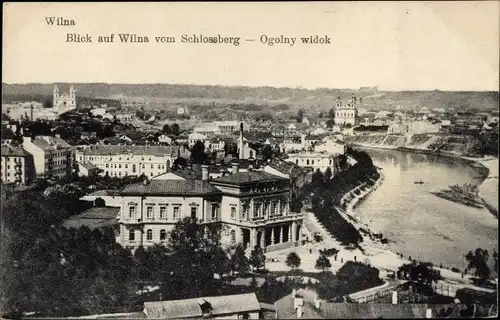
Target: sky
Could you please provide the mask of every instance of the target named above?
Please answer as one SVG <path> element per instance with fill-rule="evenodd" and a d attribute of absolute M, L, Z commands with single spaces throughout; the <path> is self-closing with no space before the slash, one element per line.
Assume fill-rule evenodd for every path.
<path fill-rule="evenodd" d="M 499 1 L 479 1 L 474 2 L 367 2 L 207 3 L 4 3 L 2 76 L 4 83 L 102 82 L 109 83 L 164 83 L 319 88 L 358 88 L 362 86 L 377 86 L 383 90 L 432 90 L 499 91 Z M 313 35 L 329 36 L 331 44 L 277 44 L 272 46 L 259 42 L 262 35 L 269 37 L 295 37 L 299 43 L 301 38 Z M 240 37 L 240 45 L 222 44 L 192 44 L 180 42 L 182 34 L 202 34 L 206 36 Z M 149 38 L 149 43 L 120 43 L 117 38 L 119 33 L 132 33 Z M 65 43 L 67 33 L 90 34 L 93 43 Z M 61 17 L 74 20 L 75 26 L 48 26 L 45 17 Z M 155 36 L 175 36 L 176 43 L 156 43 Z M 115 34 L 115 43 L 97 43 L 97 37 Z M 251 43 L 244 39 L 255 39 Z"/>

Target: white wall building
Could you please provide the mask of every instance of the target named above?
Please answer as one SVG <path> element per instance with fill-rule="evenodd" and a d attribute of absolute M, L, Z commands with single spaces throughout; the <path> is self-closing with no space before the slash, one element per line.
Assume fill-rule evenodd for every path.
<path fill-rule="evenodd" d="M 345 125 L 350 124 L 348 125 L 354 126 L 358 124 L 359 120 L 358 113 L 356 105 L 356 98 L 354 95 L 348 102 L 342 105 L 342 101 L 340 97 L 338 97 L 336 102 L 335 117 L 335 124 L 341 125 Z"/>
<path fill-rule="evenodd" d="M 176 159 L 180 156 L 189 158 L 189 151 L 181 146 L 134 146 L 112 145 L 100 145 L 96 146 L 91 146 L 80 148 L 76 151 L 76 160 L 83 163 L 90 162 L 102 170 L 101 175 L 107 175 L 116 177 L 131 176 L 139 176 L 143 174 L 149 177 L 153 177 L 168 171 Z"/>
<path fill-rule="evenodd" d="M 23 148 L 28 152 L 33 155 L 34 163 L 37 176 L 43 176 L 48 178 L 61 177 L 72 173 L 74 168 L 74 153 L 73 149 L 69 144 L 59 137 L 45 136 L 37 136 L 34 138 L 28 137 L 24 137 L 23 144 Z"/>

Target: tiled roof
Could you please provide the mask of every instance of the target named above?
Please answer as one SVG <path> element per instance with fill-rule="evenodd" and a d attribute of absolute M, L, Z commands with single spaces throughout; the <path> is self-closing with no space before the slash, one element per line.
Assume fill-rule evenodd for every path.
<path fill-rule="evenodd" d="M 30 153 L 29 153 L 22 148 L 21 147 L 9 146 L 2 146 L 1 149 L 1 155 L 5 157 L 6 156 L 13 156 L 17 157 L 30 156 Z"/>
<path fill-rule="evenodd" d="M 177 147 L 171 146 L 156 145 L 154 146 L 134 145 L 136 146 L 128 145 L 109 145 L 103 146 L 93 146 L 90 148 L 82 150 L 83 154 L 94 155 L 130 154 L 139 155 L 151 155 L 162 156 L 166 154 L 177 154 Z"/>
<path fill-rule="evenodd" d="M 274 303 L 276 310 L 276 319 L 297 319 L 297 311 L 294 307 L 294 297 L 290 294 L 280 299 Z M 302 314 L 300 319 L 325 319 L 321 315 L 319 311 L 314 308 L 310 302 L 304 300 L 302 308 Z M 299 293 L 303 290 L 299 289 L 298 292 Z"/>
<path fill-rule="evenodd" d="M 249 293 L 245 294 L 231 295 L 224 296 L 206 297 L 178 300 L 148 302 L 144 302 L 145 310 L 149 318 L 160 319 L 170 319 L 189 318 L 202 317 L 203 314 L 199 302 L 206 301 L 210 306 L 212 311 L 211 312 L 213 316 L 224 315 L 233 315 L 237 313 L 250 312 L 256 312 L 260 311 L 260 306 L 255 293 Z"/>
<path fill-rule="evenodd" d="M 90 162 L 83 162 L 85 163 L 80 163 L 80 165 L 81 165 L 88 170 L 91 170 L 99 168 L 92 163 Z"/>
<path fill-rule="evenodd" d="M 218 193 L 221 192 L 208 182 L 199 180 L 189 179 L 187 180 L 153 180 L 149 181 L 145 184 L 141 182 L 128 185 L 121 190 L 119 194 L 146 194 L 169 195 L 201 195 Z"/>
<path fill-rule="evenodd" d="M 107 226 L 114 225 L 118 223 L 116 218 L 119 212 L 120 208 L 112 207 L 92 207 L 79 215 L 68 218 L 63 224 L 64 227 L 69 228 L 78 228 L 82 226 L 87 226 L 92 229 Z"/>
<path fill-rule="evenodd" d="M 46 136 L 36 136 L 32 141 L 35 145 L 44 150 L 55 150 L 58 148 L 69 148 L 71 147 L 67 142 L 62 139 L 58 137 Z"/>
<path fill-rule="evenodd" d="M 249 171 L 245 172 L 239 172 L 235 174 L 232 174 L 228 176 L 222 177 L 212 180 L 212 182 L 216 183 L 220 183 L 238 185 L 242 185 L 263 182 L 277 181 L 288 180 L 285 178 L 281 177 L 262 171 Z"/>
<path fill-rule="evenodd" d="M 96 191 L 91 193 L 86 196 L 116 196 L 118 195 L 118 191 L 114 190 L 98 190 Z"/>
<path fill-rule="evenodd" d="M 410 304 L 366 303 L 356 304 L 358 303 L 325 303 L 321 307 L 321 315 L 329 319 L 370 319 L 381 318 L 406 319 L 425 318 L 426 316 L 427 304 Z"/>

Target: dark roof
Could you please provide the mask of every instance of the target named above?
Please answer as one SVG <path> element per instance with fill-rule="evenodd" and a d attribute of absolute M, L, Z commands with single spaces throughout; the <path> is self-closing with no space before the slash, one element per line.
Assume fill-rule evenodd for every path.
<path fill-rule="evenodd" d="M 262 171 L 250 171 L 246 172 L 239 172 L 235 174 L 232 174 L 228 176 L 222 177 L 212 180 L 212 182 L 217 183 L 231 184 L 236 185 L 240 185 L 251 184 L 259 182 L 267 182 L 276 181 L 289 180 L 288 179 L 281 177 Z"/>
<path fill-rule="evenodd" d="M 247 293 L 245 294 L 229 295 L 225 296 L 205 297 L 188 299 L 164 301 L 148 302 L 144 302 L 145 310 L 149 318 L 160 319 L 173 319 L 202 317 L 203 313 L 199 303 L 204 302 L 210 304 L 212 315 L 229 315 L 237 313 L 260 311 L 260 306 L 255 293 Z"/>
<path fill-rule="evenodd" d="M 21 147 L 11 146 L 2 146 L 1 149 L 1 155 L 4 156 L 12 156 L 19 157 L 30 156 L 31 154 L 26 151 Z"/>
<path fill-rule="evenodd" d="M 266 165 L 268 165 L 278 171 L 288 175 L 292 177 L 308 171 L 293 163 L 277 159 L 273 159 L 273 160 Z"/>
<path fill-rule="evenodd" d="M 81 214 L 68 218 L 63 224 L 64 227 L 69 228 L 78 228 L 85 225 L 92 229 L 117 224 L 118 222 L 116 218 L 121 208 L 113 207 L 92 207 Z"/>
<path fill-rule="evenodd" d="M 149 181 L 145 184 L 142 182 L 131 184 L 123 188 L 120 192 L 120 194 L 146 194 L 169 195 L 201 195 L 219 193 L 220 191 L 208 182 L 199 180 L 189 179 L 187 180 L 153 180 Z"/>
<path fill-rule="evenodd" d="M 32 141 L 35 145 L 44 150 L 55 150 L 59 148 L 69 148 L 71 147 L 67 142 L 62 139 L 58 137 L 46 136 L 36 136 Z"/>
<path fill-rule="evenodd" d="M 364 319 L 387 318 L 405 318 L 409 319 L 420 318 L 425 318 L 426 316 L 427 304 L 407 304 L 367 303 L 325 303 L 321 307 L 321 315 L 329 319 Z"/>
<path fill-rule="evenodd" d="M 94 170 L 99 168 L 92 163 L 90 162 L 84 162 L 79 164 L 88 170 Z"/>
<path fill-rule="evenodd" d="M 176 154 L 177 150 L 177 147 L 158 145 L 153 146 L 135 145 L 106 145 L 104 146 L 101 145 L 97 146 L 92 146 L 88 148 L 82 150 L 82 154 L 95 155 L 100 155 L 123 154 L 146 155 L 155 155 L 162 156 L 166 154 Z"/>

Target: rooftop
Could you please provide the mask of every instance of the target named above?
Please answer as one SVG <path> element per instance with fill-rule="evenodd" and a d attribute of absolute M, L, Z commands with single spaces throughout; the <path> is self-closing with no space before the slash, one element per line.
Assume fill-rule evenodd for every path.
<path fill-rule="evenodd" d="M 44 150 L 56 150 L 60 148 L 69 148 L 71 147 L 67 142 L 62 139 L 58 137 L 48 136 L 36 136 L 36 137 L 32 139 L 33 144 Z"/>
<path fill-rule="evenodd" d="M 166 154 L 176 154 L 178 147 L 172 146 L 154 145 L 156 146 L 138 145 L 101 145 L 97 146 L 92 146 L 88 148 L 81 150 L 84 154 L 91 155 L 108 155 L 121 154 L 144 155 L 148 155 L 163 156 Z"/>
<path fill-rule="evenodd" d="M 17 157 L 30 156 L 30 154 L 21 147 L 9 146 L 2 146 L 1 149 L 1 153 L 2 157 L 6 157 L 11 156 Z"/>
<path fill-rule="evenodd" d="M 252 184 L 262 182 L 267 182 L 288 180 L 288 179 L 281 177 L 262 171 L 249 171 L 245 172 L 240 172 L 223 177 L 212 180 L 212 182 L 217 183 L 229 184 L 236 185 L 241 185 Z"/>
<path fill-rule="evenodd" d="M 68 218 L 63 224 L 64 227 L 69 228 L 78 228 L 82 226 L 87 226 L 92 229 L 113 225 L 117 224 L 118 222 L 116 218 L 119 212 L 120 208 L 114 207 L 92 207 L 81 214 Z"/>
<path fill-rule="evenodd" d="M 173 319 L 203 317 L 203 312 L 200 303 L 207 302 L 211 308 L 211 312 L 213 316 L 222 315 L 233 315 L 237 313 L 248 312 L 256 312 L 260 311 L 260 306 L 255 293 L 248 293 L 246 294 L 242 294 L 210 297 L 206 297 L 178 300 L 150 302 L 145 302 L 145 311 L 149 318 L 160 319 Z"/>
<path fill-rule="evenodd" d="M 120 192 L 120 194 L 132 194 L 165 195 L 200 195 L 215 194 L 220 192 L 219 190 L 206 181 L 191 179 L 185 180 L 152 180 L 147 182 L 146 184 L 142 182 L 131 184 L 123 188 Z"/>

